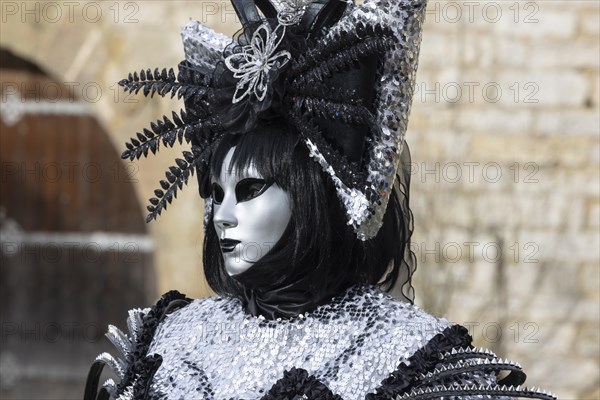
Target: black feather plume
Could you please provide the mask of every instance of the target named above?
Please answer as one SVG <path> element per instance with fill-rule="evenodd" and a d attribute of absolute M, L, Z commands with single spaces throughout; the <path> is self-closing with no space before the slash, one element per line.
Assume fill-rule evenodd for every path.
<path fill-rule="evenodd" d="M 197 165 L 197 160 L 191 152 L 184 151 L 183 155 L 185 159 L 176 159 L 177 166 L 171 166 L 165 174 L 168 180 L 160 180 L 161 189 L 156 189 L 154 193 L 156 197 L 150 199 L 150 205 L 146 206 L 149 213 L 146 218 L 146 222 L 156 219 L 167 207 L 177 195 L 178 191 L 182 189 L 188 182 L 190 175 L 193 175 Z"/>

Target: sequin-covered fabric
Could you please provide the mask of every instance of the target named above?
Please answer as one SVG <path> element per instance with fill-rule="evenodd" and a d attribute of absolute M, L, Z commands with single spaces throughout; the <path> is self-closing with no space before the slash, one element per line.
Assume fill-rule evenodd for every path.
<path fill-rule="evenodd" d="M 436 319 L 413 305 L 398 302 L 375 287 L 361 287 L 352 289 L 343 295 L 309 313 L 290 320 L 272 321 L 245 315 L 238 300 L 230 298 L 213 298 L 197 300 L 166 318 L 157 331 L 149 352 L 160 354 L 164 360 L 154 377 L 153 389 L 157 392 L 168 394 L 167 399 L 191 398 L 200 395 L 218 399 L 254 399 L 262 397 L 284 373 L 294 367 L 304 369 L 321 381 L 332 391 L 346 399 L 362 398 L 379 386 L 382 380 L 395 370 L 400 360 L 406 359 L 435 335 L 448 326 L 448 321 Z"/>
<path fill-rule="evenodd" d="M 355 286 L 312 311 L 289 319 L 267 320 L 245 314 L 239 300 L 227 297 L 192 300 L 175 291 L 169 292 L 151 309 L 132 310 L 128 321 L 129 335 L 110 325 L 107 335 L 118 350 L 117 358 L 105 353 L 99 355 L 89 372 L 84 400 L 106 399 L 108 395 L 119 400 L 191 399 L 332 400 L 353 399 L 380 400 L 396 399 L 427 400 L 441 399 L 460 400 L 488 399 L 503 400 L 520 397 L 548 400 L 555 400 L 554 395 L 541 389 L 521 387 L 526 377 L 518 363 L 499 358 L 489 350 L 473 347 L 467 329 L 427 314 L 416 306 L 398 301 L 374 286 Z M 98 381 L 104 365 L 109 365 L 121 381 L 117 384 L 110 378 L 97 393 Z M 496 377 L 501 370 L 507 373 L 499 382 Z"/>
<path fill-rule="evenodd" d="M 226 46 L 231 42 L 230 38 L 207 27 L 195 20 L 191 20 L 188 24 L 182 28 L 181 35 L 187 59 L 196 65 L 208 69 L 212 69 L 222 58 L 222 53 Z"/>

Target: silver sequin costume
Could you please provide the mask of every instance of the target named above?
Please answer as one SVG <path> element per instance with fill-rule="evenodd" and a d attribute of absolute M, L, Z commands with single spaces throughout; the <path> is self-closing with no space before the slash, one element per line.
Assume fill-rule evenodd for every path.
<path fill-rule="evenodd" d="M 124 371 L 132 371 L 132 364 L 159 359 L 158 368 L 147 376 L 139 373 L 122 386 L 110 381 L 104 384 L 109 394 L 120 400 L 145 398 L 160 399 L 228 399 L 288 398 L 277 394 L 278 387 L 301 391 L 295 399 L 376 399 L 377 393 L 387 391 L 409 399 L 456 398 L 503 398 L 502 393 L 550 400 L 553 396 L 545 392 L 497 385 L 493 371 L 504 369 L 520 372 L 518 364 L 497 358 L 488 350 L 460 346 L 461 331 L 444 319 L 435 318 L 414 305 L 398 301 L 375 286 L 356 286 L 309 313 L 286 320 L 267 320 L 245 314 L 239 299 L 220 297 L 195 300 L 183 307 L 166 315 L 156 328 L 144 358 L 139 355 L 140 342 L 149 339 L 142 329 L 142 320 L 151 314 L 150 309 L 131 311 L 129 321 L 130 334 L 126 335 L 114 327 L 110 327 L 108 336 L 127 361 L 114 359 L 109 354 L 102 354 L 97 359 L 119 367 L 114 371 L 127 382 Z M 421 380 L 420 386 L 404 392 L 395 392 L 385 388 L 385 380 L 399 382 L 411 375 L 411 368 L 418 368 L 428 362 L 435 368 L 413 375 Z M 322 392 L 310 392 L 311 384 L 302 385 L 308 379 L 293 377 L 288 371 L 303 371 L 326 390 Z M 454 396 L 445 397 L 435 394 L 445 390 Z"/>

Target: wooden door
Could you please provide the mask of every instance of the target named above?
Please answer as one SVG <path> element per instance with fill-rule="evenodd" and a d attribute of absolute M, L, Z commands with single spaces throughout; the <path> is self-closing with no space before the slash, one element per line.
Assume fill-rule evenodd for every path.
<path fill-rule="evenodd" d="M 95 356 L 109 347 L 103 335 L 109 323 L 123 327 L 127 309 L 148 305 L 155 299 L 152 241 L 148 235 L 134 189 L 135 175 L 126 169 L 108 136 L 91 113 L 91 105 L 81 101 L 64 85 L 50 78 L 35 66 L 3 50 L 0 59 L 0 81 L 2 85 L 2 106 L 0 128 L 0 262 L 0 321 L 2 328 L 0 355 L 0 398 L 78 399 L 82 397 L 85 375 Z"/>

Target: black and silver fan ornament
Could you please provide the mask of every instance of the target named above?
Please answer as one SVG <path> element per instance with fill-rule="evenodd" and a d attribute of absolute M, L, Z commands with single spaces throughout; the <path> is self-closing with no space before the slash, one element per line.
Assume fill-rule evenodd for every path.
<path fill-rule="evenodd" d="M 181 30 L 186 58 L 179 64 L 177 76 L 172 69 L 141 70 L 118 83 L 128 92 L 184 98 L 185 109 L 157 121 L 132 138 L 122 156 L 131 160 L 157 152 L 160 146 L 172 147 L 177 142 L 191 145 L 191 152 L 185 152 L 167 172 L 149 205 L 147 221 L 155 219 L 173 201 L 195 170 L 200 174 L 201 194 L 207 201 L 206 213 L 210 213 L 210 194 L 203 187 L 212 150 L 224 134 L 246 134 L 273 119 L 282 120 L 299 135 L 312 157 L 331 178 L 346 212 L 348 224 L 352 226 L 359 240 L 375 237 L 381 225 L 399 165 L 412 99 L 426 0 L 368 0 L 362 5 L 340 0 L 281 0 L 273 3 L 269 0 L 231 0 L 244 28 L 232 39 L 192 20 Z"/>

